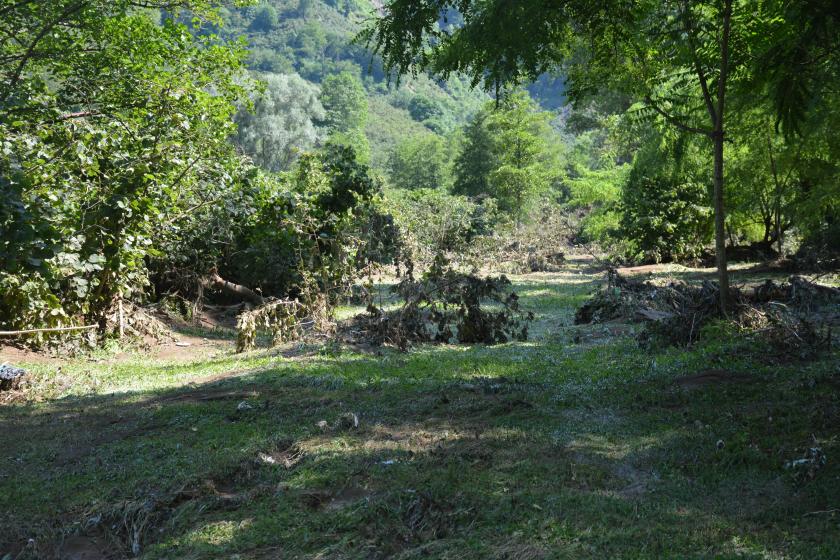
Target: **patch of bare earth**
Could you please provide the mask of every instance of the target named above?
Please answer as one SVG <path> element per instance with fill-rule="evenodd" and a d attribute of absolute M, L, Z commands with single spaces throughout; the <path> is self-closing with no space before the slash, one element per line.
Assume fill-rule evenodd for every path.
<path fill-rule="evenodd" d="M 743 375 L 734 373 L 724 369 L 707 369 L 696 374 L 675 378 L 672 384 L 682 389 L 692 389 L 710 385 L 742 383 L 746 383 L 750 381 L 750 377 Z"/>

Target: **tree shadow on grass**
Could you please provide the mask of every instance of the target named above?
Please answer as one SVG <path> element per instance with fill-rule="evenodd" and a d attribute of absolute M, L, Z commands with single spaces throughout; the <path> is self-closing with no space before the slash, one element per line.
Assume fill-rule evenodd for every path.
<path fill-rule="evenodd" d="M 759 558 L 809 552 L 828 559 L 840 546 L 835 518 L 825 513 L 838 498 L 838 467 L 832 462 L 813 480 L 795 481 L 780 469 L 779 449 L 789 452 L 810 429 L 825 430 L 838 420 L 837 389 L 829 376 L 819 381 L 821 406 L 802 419 L 795 414 L 813 395 L 771 375 L 751 383 L 703 387 L 686 392 L 659 379 L 636 384 L 602 375 L 594 398 L 577 400 L 576 386 L 597 383 L 589 369 L 606 368 L 615 357 L 594 348 L 600 360 L 572 371 L 566 363 L 546 372 L 537 348 L 512 345 L 501 348 L 427 348 L 406 355 L 315 357 L 305 362 L 281 362 L 234 377 L 168 390 L 66 398 L 43 404 L 10 406 L 0 411 L 0 483 L 1 553 L 11 551 L 23 558 L 55 558 L 70 535 L 93 539 L 103 558 L 129 557 L 133 549 L 150 558 L 331 558 L 489 558 L 720 557 Z M 784 422 L 784 429 L 765 426 L 767 409 Z"/>

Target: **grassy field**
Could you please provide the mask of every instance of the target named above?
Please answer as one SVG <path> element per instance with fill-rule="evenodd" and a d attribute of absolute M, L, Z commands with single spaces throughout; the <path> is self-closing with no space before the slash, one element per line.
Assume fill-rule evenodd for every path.
<path fill-rule="evenodd" d="M 537 316 L 530 342 L 494 346 L 427 346 L 404 352 L 312 343 L 236 356 L 230 341 L 216 337 L 176 353 L 110 351 L 61 363 L 44 359 L 25 365 L 34 378 L 27 399 L 0 407 L 0 558 L 274 559 L 413 558 L 537 559 L 544 558 L 840 558 L 840 362 L 837 352 L 809 362 L 772 360 L 743 354 L 732 340 L 713 339 L 688 350 L 641 350 L 633 337 L 636 326 L 618 323 L 573 327 L 572 314 L 602 278 L 579 263 L 560 273 L 514 277 L 523 305 Z M 818 446 L 828 460 L 821 468 L 784 468 Z M 661 270 L 655 273 L 697 278 L 695 271 Z"/>

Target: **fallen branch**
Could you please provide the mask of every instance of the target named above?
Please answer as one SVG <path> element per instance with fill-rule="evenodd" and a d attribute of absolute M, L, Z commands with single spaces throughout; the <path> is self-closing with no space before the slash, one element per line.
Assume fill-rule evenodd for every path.
<path fill-rule="evenodd" d="M 207 277 L 201 279 L 201 285 L 206 288 L 215 289 L 220 290 L 247 300 L 259 306 L 263 305 L 265 301 L 261 295 L 244 286 L 227 281 L 220 277 L 217 271 L 214 268 Z"/>
<path fill-rule="evenodd" d="M 31 334 L 57 332 L 62 332 L 86 330 L 94 329 L 98 327 L 98 325 L 89 325 L 87 326 L 64 327 L 31 329 L 16 331 L 0 331 L 0 336 L 15 336 Z"/>
<path fill-rule="evenodd" d="M 300 320 L 305 313 L 305 307 L 296 300 L 274 300 L 256 309 L 247 311 L 239 315 L 237 322 L 237 352 L 243 352 L 255 348 L 258 329 L 262 328 L 271 332 L 272 338 L 272 345 L 277 345 L 285 341 L 299 338 L 302 324 Z"/>

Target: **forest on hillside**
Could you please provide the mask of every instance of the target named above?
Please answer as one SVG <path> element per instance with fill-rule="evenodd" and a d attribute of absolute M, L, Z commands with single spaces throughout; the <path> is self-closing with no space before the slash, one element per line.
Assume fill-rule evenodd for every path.
<path fill-rule="evenodd" d="M 220 557 L 369 558 L 457 557 L 498 558 L 600 557 L 801 558 L 811 548 L 827 559 L 836 553 L 838 444 L 837 328 L 840 324 L 840 7 L 832 0 L 521 0 L 0 0 L 0 443 L 1 487 L 0 526 L 16 528 L 0 539 L 0 558 Z M 175 425 L 207 435 L 219 458 L 169 432 Z M 682 534 L 669 505 L 684 499 L 697 514 Z M 143 433 L 132 468 L 119 446 Z M 639 525 L 639 503 L 656 519 L 657 536 Z M 272 432 L 279 405 L 292 412 L 281 436 Z M 79 481 L 55 513 L 48 506 L 77 474 Z M 635 519 L 634 534 L 618 534 L 608 519 Z M 556 452 L 565 470 L 554 472 L 539 458 Z M 767 518 L 752 517 L 735 502 L 768 508 Z M 292 496 L 277 517 L 267 496 Z M 314 536 L 326 527 L 342 539 L 334 546 Z M 48 427 L 55 416 L 73 424 L 70 434 Z M 581 518 L 557 521 L 580 498 Z M 764 491 L 742 489 L 751 476 L 767 482 Z M 67 539 L 79 539 L 88 554 L 67 552 Z M 238 528 L 212 529 L 232 511 Z M 285 557 L 277 540 L 286 530 L 293 543 Z M 403 474 L 358 478 L 385 466 Z M 516 545 L 498 542 L 497 525 Z M 84 472 L 70 469 L 77 454 Z"/>

